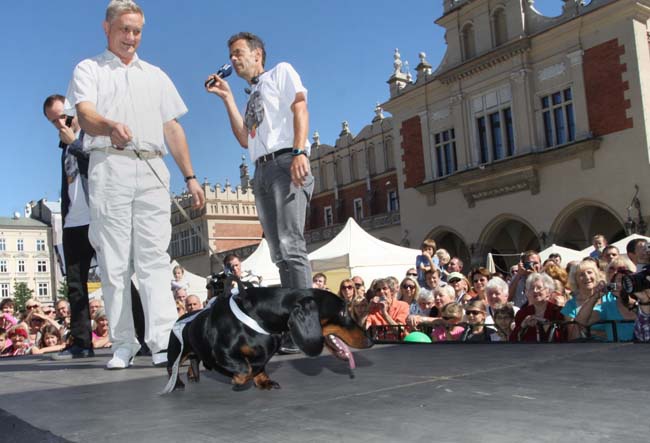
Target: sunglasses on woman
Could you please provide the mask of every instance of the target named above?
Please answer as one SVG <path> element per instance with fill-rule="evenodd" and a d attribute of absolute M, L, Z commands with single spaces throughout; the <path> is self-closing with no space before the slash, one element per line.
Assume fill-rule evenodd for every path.
<path fill-rule="evenodd" d="M 348 290 L 354 289 L 354 286 L 350 285 L 345 285 L 344 284 L 343 289 Z"/>
<path fill-rule="evenodd" d="M 401 288 L 407 290 L 414 290 L 415 288 L 415 286 L 413 285 L 402 285 Z"/>
<path fill-rule="evenodd" d="M 480 311 L 469 310 L 465 312 L 467 313 L 465 314 L 470 315 L 476 316 L 483 313 L 484 312 Z"/>

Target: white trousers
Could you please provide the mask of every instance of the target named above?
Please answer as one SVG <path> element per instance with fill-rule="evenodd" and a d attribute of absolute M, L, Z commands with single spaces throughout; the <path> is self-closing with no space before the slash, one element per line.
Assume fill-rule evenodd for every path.
<path fill-rule="evenodd" d="M 138 347 L 131 308 L 130 283 L 131 276 L 135 271 L 145 317 L 145 341 L 153 353 L 166 349 L 171 328 L 177 318 L 177 314 L 169 286 L 171 273 L 170 260 L 167 251 L 171 237 L 169 185 L 169 172 L 161 157 L 148 160 L 163 181 L 164 187 L 154 175 L 145 161 L 127 156 L 93 151 L 90 158 L 89 175 L 89 203 L 91 215 L 89 238 L 96 252 L 101 271 L 101 280 L 106 312 L 110 327 L 113 349 L 124 346 Z"/>

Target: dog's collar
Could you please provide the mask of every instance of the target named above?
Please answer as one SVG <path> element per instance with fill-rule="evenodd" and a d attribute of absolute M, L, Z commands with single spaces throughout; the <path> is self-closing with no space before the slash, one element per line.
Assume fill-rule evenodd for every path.
<path fill-rule="evenodd" d="M 257 332 L 264 335 L 270 335 L 270 333 L 265 330 L 259 325 L 257 321 L 247 315 L 240 309 L 235 300 L 235 295 L 230 296 L 229 305 L 235 317 L 247 326 Z"/>

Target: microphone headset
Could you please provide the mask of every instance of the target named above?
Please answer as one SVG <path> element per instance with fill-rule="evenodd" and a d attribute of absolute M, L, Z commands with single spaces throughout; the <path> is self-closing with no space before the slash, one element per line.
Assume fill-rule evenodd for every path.
<path fill-rule="evenodd" d="M 251 84 L 254 85 L 258 84 L 259 82 L 259 76 L 253 76 L 255 77 L 251 78 Z M 245 93 L 249 95 L 250 95 L 252 91 L 250 88 L 246 87 L 244 90 Z"/>

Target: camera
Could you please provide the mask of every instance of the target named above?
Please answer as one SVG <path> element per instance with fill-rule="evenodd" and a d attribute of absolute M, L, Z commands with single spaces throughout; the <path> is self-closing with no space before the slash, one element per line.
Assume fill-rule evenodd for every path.
<path fill-rule="evenodd" d="M 619 288 L 617 283 L 615 282 L 611 282 L 606 285 L 606 290 L 609 292 L 617 291 Z"/>
<path fill-rule="evenodd" d="M 621 284 L 622 288 L 627 294 L 631 294 L 635 292 L 640 292 L 650 288 L 650 280 L 647 279 L 650 277 L 650 266 L 646 266 L 640 271 L 636 273 L 629 275 L 625 275 L 622 277 Z"/>
<path fill-rule="evenodd" d="M 524 269 L 527 270 L 533 270 L 534 263 L 530 261 L 524 261 L 523 264 Z"/>

